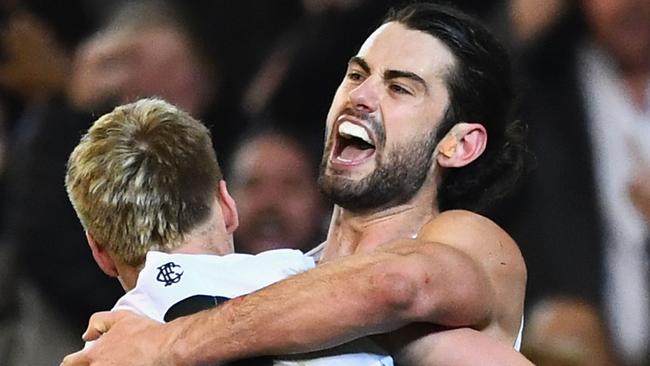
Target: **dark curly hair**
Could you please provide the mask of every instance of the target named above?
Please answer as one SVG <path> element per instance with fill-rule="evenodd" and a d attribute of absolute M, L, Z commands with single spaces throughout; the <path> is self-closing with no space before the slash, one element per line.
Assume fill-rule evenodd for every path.
<path fill-rule="evenodd" d="M 450 103 L 436 134 L 436 145 L 457 122 L 474 122 L 483 124 L 488 134 L 488 143 L 485 151 L 478 159 L 467 166 L 459 169 L 447 169 L 443 174 L 438 190 L 438 206 L 441 211 L 452 209 L 466 209 L 481 213 L 494 201 L 506 195 L 514 186 L 525 170 L 526 152 L 524 141 L 525 127 L 518 121 L 514 121 L 514 92 L 512 72 L 508 53 L 483 25 L 468 15 L 448 6 L 426 3 L 415 3 L 389 13 L 384 22 L 398 22 L 411 29 L 426 32 L 444 43 L 455 57 L 455 67 L 447 74 L 446 81 L 450 97 Z"/>

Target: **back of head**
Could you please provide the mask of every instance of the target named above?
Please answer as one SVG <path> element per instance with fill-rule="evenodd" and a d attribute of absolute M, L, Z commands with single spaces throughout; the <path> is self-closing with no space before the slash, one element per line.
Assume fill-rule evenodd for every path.
<path fill-rule="evenodd" d="M 481 212 L 491 201 L 504 195 L 521 175 L 524 163 L 523 130 L 518 123 L 511 120 L 513 112 L 513 92 L 512 73 L 508 54 L 503 46 L 476 20 L 453 8 L 436 4 L 418 3 L 390 13 L 385 22 L 396 21 L 411 29 L 427 33 L 443 42 L 456 58 L 454 66 L 445 77 L 450 97 L 450 103 L 445 115 L 438 128 L 436 139 L 440 141 L 456 123 L 463 122 L 481 123 L 488 132 L 488 144 L 482 156 L 468 166 L 458 169 L 447 169 L 438 188 L 438 203 L 441 210 L 460 208 Z"/>
<path fill-rule="evenodd" d="M 138 265 L 143 262 L 147 251 L 152 250 L 170 251 L 180 245 L 185 235 L 209 217 L 218 183 L 222 176 L 207 128 L 188 114 L 160 99 L 143 99 L 133 103 L 120 106 L 97 120 L 82 139 L 69 158 L 65 183 L 69 197 L 85 230 L 92 234 L 98 244 L 109 250 L 125 264 Z"/>

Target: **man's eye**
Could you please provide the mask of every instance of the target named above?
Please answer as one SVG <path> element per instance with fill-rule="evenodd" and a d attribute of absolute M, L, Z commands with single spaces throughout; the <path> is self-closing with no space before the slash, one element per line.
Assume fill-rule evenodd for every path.
<path fill-rule="evenodd" d="M 411 95 L 412 93 L 403 87 L 399 85 L 395 84 L 391 84 L 389 87 L 391 91 L 396 93 L 399 94 L 406 94 Z"/>
<path fill-rule="evenodd" d="M 352 71 L 353 72 L 349 72 L 347 76 L 349 77 L 347 78 L 353 81 L 358 81 L 362 80 L 363 76 L 360 73 Z"/>

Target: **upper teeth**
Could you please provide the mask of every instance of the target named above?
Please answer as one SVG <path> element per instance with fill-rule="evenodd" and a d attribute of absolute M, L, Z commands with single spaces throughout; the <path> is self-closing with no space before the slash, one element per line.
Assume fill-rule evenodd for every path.
<path fill-rule="evenodd" d="M 339 134 L 345 137 L 355 137 L 360 139 L 367 143 L 372 145 L 372 141 L 369 136 L 366 130 L 363 127 L 346 121 L 339 124 L 338 130 Z"/>

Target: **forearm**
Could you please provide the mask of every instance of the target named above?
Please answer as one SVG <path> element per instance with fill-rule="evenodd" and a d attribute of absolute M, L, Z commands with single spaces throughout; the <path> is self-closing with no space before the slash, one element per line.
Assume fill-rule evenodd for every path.
<path fill-rule="evenodd" d="M 326 348 L 366 335 L 386 332 L 397 328 L 405 323 L 408 319 L 400 317 L 402 302 L 393 302 L 393 299 L 409 299 L 408 288 L 396 288 L 390 283 L 391 279 L 383 278 L 383 272 L 377 265 L 389 259 L 390 254 L 378 253 L 370 256 L 337 260 L 335 265 L 324 264 L 313 270 L 293 277 L 246 296 L 232 300 L 219 307 L 168 324 L 174 338 L 172 351 L 178 356 L 179 364 L 193 365 L 270 354 L 288 354 Z"/>
<path fill-rule="evenodd" d="M 480 323 L 487 318 L 489 298 L 482 281 L 467 257 L 446 246 L 411 241 L 396 244 L 395 249 L 379 250 L 370 254 L 354 255 L 332 261 L 248 295 L 234 299 L 216 308 L 171 323 L 175 337 L 172 350 L 179 358 L 179 364 L 200 364 L 208 362 L 219 362 L 255 356 L 299 353 L 328 348 L 367 335 L 390 332 L 412 322 L 425 322 L 449 326 L 471 326 Z"/>

